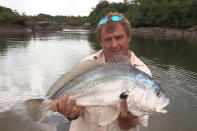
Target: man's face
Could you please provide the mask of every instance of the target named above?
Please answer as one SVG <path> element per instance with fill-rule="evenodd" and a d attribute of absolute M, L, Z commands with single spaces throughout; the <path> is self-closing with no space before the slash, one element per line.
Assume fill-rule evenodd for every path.
<path fill-rule="evenodd" d="M 106 30 L 104 29 L 102 29 L 101 34 L 101 41 L 100 43 L 104 51 L 105 58 L 107 59 L 113 57 L 114 55 L 118 55 L 122 54 L 128 56 L 129 45 L 131 38 L 132 37 L 127 37 L 126 33 L 124 29 L 121 24 L 118 24 L 114 30 L 113 32 L 106 32 Z"/>

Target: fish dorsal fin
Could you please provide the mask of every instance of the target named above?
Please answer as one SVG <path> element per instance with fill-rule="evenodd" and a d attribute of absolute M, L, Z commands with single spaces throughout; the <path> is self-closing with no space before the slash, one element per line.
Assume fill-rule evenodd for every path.
<path fill-rule="evenodd" d="M 116 55 L 112 57 L 107 59 L 106 62 L 106 63 L 111 64 L 118 64 L 131 65 L 131 62 L 128 56 L 124 55 Z"/>
<path fill-rule="evenodd" d="M 111 107 L 104 107 L 101 112 L 101 114 L 99 118 L 99 125 L 106 125 L 110 123 L 114 120 L 117 119 L 120 113 L 121 112 L 117 109 L 119 108 Z"/>
<path fill-rule="evenodd" d="M 84 61 L 83 61 L 78 65 L 72 69 L 68 72 L 64 74 L 52 85 L 47 94 L 48 97 L 51 97 L 59 90 L 64 86 L 74 79 L 75 77 L 79 76 L 79 75 L 84 73 L 97 67 L 98 65 L 99 67 L 99 63 L 98 63 L 93 60 L 86 60 Z"/>

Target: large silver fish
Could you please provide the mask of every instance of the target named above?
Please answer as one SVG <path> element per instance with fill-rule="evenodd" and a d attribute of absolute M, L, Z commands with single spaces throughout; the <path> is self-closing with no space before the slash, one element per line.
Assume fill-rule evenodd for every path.
<path fill-rule="evenodd" d="M 85 61 L 80 64 L 69 72 L 65 74 L 56 82 L 52 86 L 49 90 L 47 94 L 47 99 L 33 99 L 25 101 L 26 106 L 29 114 L 33 120 L 37 121 L 41 121 L 46 115 L 50 107 L 50 101 L 62 97 L 65 93 L 70 97 L 76 98 L 76 104 L 80 106 L 86 106 L 84 107 L 95 106 L 100 106 L 104 107 L 99 120 L 99 125 L 104 125 L 108 124 L 118 117 L 120 112 L 119 107 L 120 100 L 123 98 L 126 98 L 128 109 L 133 115 L 139 116 L 143 116 L 155 114 L 160 114 L 168 112 L 163 108 L 168 105 L 169 99 L 162 89 L 160 87 L 150 76 L 129 64 L 129 60 L 125 58 L 121 58 L 125 62 L 114 62 L 114 59 L 110 63 L 112 64 L 99 64 L 92 60 Z"/>

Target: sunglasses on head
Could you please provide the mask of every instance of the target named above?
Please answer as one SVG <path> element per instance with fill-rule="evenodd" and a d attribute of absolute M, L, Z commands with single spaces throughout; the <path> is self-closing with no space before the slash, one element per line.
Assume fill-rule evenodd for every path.
<path fill-rule="evenodd" d="M 124 19 L 120 16 L 111 16 L 110 19 L 113 21 L 122 21 Z M 98 24 L 99 26 L 105 23 L 106 23 L 109 18 L 108 17 L 104 17 L 106 18 L 102 18 Z"/>

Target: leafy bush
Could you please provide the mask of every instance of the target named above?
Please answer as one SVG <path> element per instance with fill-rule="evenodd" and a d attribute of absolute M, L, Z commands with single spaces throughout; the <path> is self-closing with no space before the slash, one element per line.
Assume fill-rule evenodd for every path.
<path fill-rule="evenodd" d="M 24 26 L 25 22 L 28 18 L 27 16 L 23 14 L 24 15 L 21 15 L 17 12 L 16 11 L 12 11 L 11 9 L 0 6 L 0 23 L 3 24 L 11 24 Z"/>

